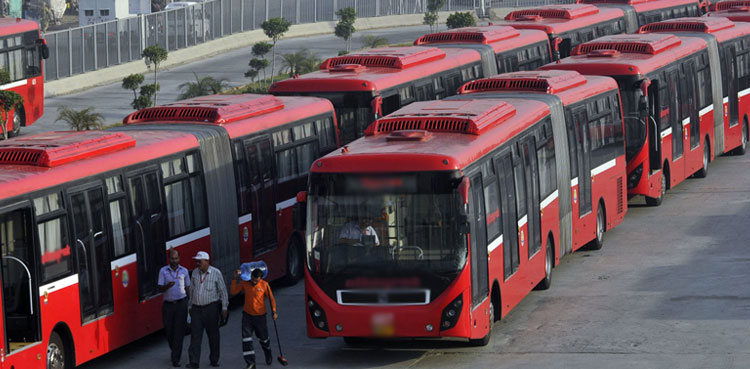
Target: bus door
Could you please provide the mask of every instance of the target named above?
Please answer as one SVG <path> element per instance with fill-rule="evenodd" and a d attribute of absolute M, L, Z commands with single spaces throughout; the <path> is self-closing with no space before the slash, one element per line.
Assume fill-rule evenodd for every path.
<path fill-rule="evenodd" d="M 529 259 L 541 249 L 541 234 L 540 203 L 538 165 L 536 154 L 536 141 L 534 135 L 529 135 L 519 143 L 520 150 L 522 155 L 525 169 L 526 185 L 526 199 L 528 219 L 528 241 L 529 245 L 528 250 L 528 257 Z"/>
<path fill-rule="evenodd" d="M 648 114 L 646 117 L 649 151 L 649 176 L 662 168 L 662 160 L 661 132 L 660 128 L 662 125 L 661 120 L 667 118 L 662 118 L 661 114 L 663 107 L 660 101 L 667 101 L 660 95 L 666 93 L 666 89 L 659 86 L 663 84 L 659 79 L 654 78 L 648 88 Z"/>
<path fill-rule="evenodd" d="M 132 221 L 131 221 L 136 247 L 138 270 L 139 296 L 142 301 L 159 294 L 157 283 L 159 270 L 166 264 L 166 238 L 165 234 L 166 220 L 163 192 L 158 168 L 154 167 L 137 173 L 128 175 L 128 190 L 130 197 L 130 202 Z"/>
<path fill-rule="evenodd" d="M 471 260 L 472 292 L 472 307 L 476 307 L 485 300 L 489 293 L 488 280 L 488 260 L 485 217 L 482 178 L 482 174 L 480 172 L 471 177 L 471 184 L 470 213 L 473 218 L 471 224 L 471 252 L 470 256 Z"/>
<path fill-rule="evenodd" d="M 276 248 L 277 240 L 275 177 L 275 160 L 270 137 L 265 136 L 244 141 L 250 183 L 250 195 L 252 222 L 253 255 L 256 256 L 266 251 Z"/>
<path fill-rule="evenodd" d="M 588 116 L 586 106 L 583 105 L 573 109 L 572 114 L 577 135 L 578 159 L 578 168 L 579 179 L 578 183 L 579 189 L 579 217 L 583 217 L 592 211 L 591 187 L 591 174 L 590 151 L 590 141 L 588 127 Z"/>
<path fill-rule="evenodd" d="M 110 264 L 111 260 L 109 231 L 107 226 L 106 205 L 103 188 L 100 183 L 69 191 L 69 204 L 72 234 L 73 241 L 76 245 L 82 324 L 112 312 L 113 306 L 113 296 Z"/>
<path fill-rule="evenodd" d="M 519 254 L 517 221 L 513 171 L 513 166 L 510 151 L 500 156 L 496 163 L 497 167 L 496 172 L 499 173 L 500 185 L 501 213 L 501 219 L 503 227 L 503 233 L 504 277 L 506 281 L 519 269 Z"/>
<path fill-rule="evenodd" d="M 35 282 L 36 270 L 34 260 L 34 243 L 31 206 L 26 205 L 19 205 L 0 210 L 0 250 L 2 257 L 0 272 L 2 283 L 2 302 L 0 310 L 4 319 L 0 319 L 0 332 L 4 332 L 6 340 L 0 347 L 6 347 L 9 354 L 30 344 L 41 340 L 38 310 L 38 293 L 39 289 Z"/>
<path fill-rule="evenodd" d="M 679 100 L 681 88 L 685 88 L 681 85 L 679 69 L 675 68 L 667 72 L 667 78 L 669 98 L 669 122 L 671 130 L 672 152 L 672 164 L 670 168 L 670 182 L 676 178 L 683 178 L 684 168 L 684 164 L 673 164 L 678 160 L 683 157 L 684 148 L 682 136 L 682 123 Z"/>
<path fill-rule="evenodd" d="M 727 82 L 729 118 L 729 126 L 731 127 L 736 126 L 739 122 L 739 111 L 738 95 L 739 91 L 737 65 L 737 53 L 735 45 L 729 45 L 726 49 L 725 59 L 728 64 L 726 69 L 727 71 Z"/>
<path fill-rule="evenodd" d="M 689 59 L 684 66 L 685 70 L 685 85 L 682 89 L 687 95 L 687 99 L 682 100 L 683 105 L 688 109 L 687 113 L 683 112 L 683 118 L 688 119 L 690 123 L 689 132 L 686 132 L 687 138 L 684 144 L 689 146 L 691 151 L 699 147 L 701 142 L 700 135 L 700 120 L 699 111 L 701 107 L 699 106 L 698 91 L 699 86 L 697 85 L 698 81 L 695 62 Z M 691 173 L 700 168 L 702 155 L 700 152 L 695 152 L 695 155 L 701 155 L 696 162 L 698 166 L 689 172 Z M 718 115 L 719 108 L 714 109 Z M 713 127 L 713 118 L 710 123 Z"/>

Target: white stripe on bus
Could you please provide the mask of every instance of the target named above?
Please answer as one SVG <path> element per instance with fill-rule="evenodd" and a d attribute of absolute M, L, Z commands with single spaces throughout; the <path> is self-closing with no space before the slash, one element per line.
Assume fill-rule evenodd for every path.
<path fill-rule="evenodd" d="M 490 253 L 495 249 L 500 246 L 503 242 L 503 235 L 501 235 L 498 237 L 492 242 L 488 245 L 488 253 Z"/>
<path fill-rule="evenodd" d="M 27 84 L 27 80 L 21 80 L 19 81 L 18 81 L 10 83 L 3 85 L 0 86 L 0 89 L 4 90 L 16 87 L 22 86 Z"/>
<path fill-rule="evenodd" d="M 711 104 L 705 108 L 701 109 L 699 113 L 700 118 L 701 117 L 714 109 L 713 104 Z"/>
<path fill-rule="evenodd" d="M 207 227 L 202 229 L 185 235 L 175 239 L 171 240 L 166 243 L 166 249 L 177 247 L 181 246 L 188 243 L 210 235 L 210 229 L 211 228 Z"/>
<path fill-rule="evenodd" d="M 249 213 L 240 217 L 239 218 L 239 222 L 238 220 L 239 225 L 245 224 L 246 223 L 252 221 L 252 213 Z"/>
<path fill-rule="evenodd" d="M 115 270 L 117 266 L 118 267 L 121 268 L 125 266 L 136 262 L 138 260 L 136 255 L 138 254 L 135 253 L 128 255 L 115 260 L 111 262 L 111 270 Z"/>
<path fill-rule="evenodd" d="M 75 274 L 48 284 L 39 287 L 39 295 L 43 296 L 45 292 L 50 293 L 54 292 L 73 285 L 77 284 L 79 280 L 78 275 L 79 274 Z"/>
<path fill-rule="evenodd" d="M 518 227 L 520 228 L 524 226 L 527 222 L 527 215 L 524 215 L 518 222 Z"/>
<path fill-rule="evenodd" d="M 591 175 L 594 176 L 599 174 L 615 166 L 616 162 L 616 159 L 613 159 L 591 170 Z"/>
<path fill-rule="evenodd" d="M 682 126 L 684 127 L 688 125 L 689 123 L 690 125 L 690 118 L 686 118 L 682 120 Z"/>
<path fill-rule="evenodd" d="M 728 100 L 729 101 L 728 97 L 724 97 L 723 100 L 723 104 L 728 104 Z"/>
<path fill-rule="evenodd" d="M 296 197 L 283 201 L 276 204 L 276 211 L 278 211 L 284 209 L 293 205 L 296 203 Z"/>
<path fill-rule="evenodd" d="M 552 203 L 558 196 L 558 190 L 556 190 L 546 198 L 540 203 L 540 208 L 543 209 Z"/>
<path fill-rule="evenodd" d="M 670 127 L 668 128 L 662 132 L 661 133 L 661 137 L 662 139 L 672 134 L 672 128 Z"/>
<path fill-rule="evenodd" d="M 750 88 L 743 90 L 738 93 L 738 97 L 742 97 L 746 95 L 750 94 Z"/>
<path fill-rule="evenodd" d="M 574 187 L 578 185 L 578 177 L 576 177 L 571 180 L 571 187 Z"/>

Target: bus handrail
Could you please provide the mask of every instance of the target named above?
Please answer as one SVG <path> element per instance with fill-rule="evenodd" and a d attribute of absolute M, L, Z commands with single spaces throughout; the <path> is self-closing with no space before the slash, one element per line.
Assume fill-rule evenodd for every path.
<path fill-rule="evenodd" d="M 28 278 L 29 293 L 30 311 L 30 315 L 33 315 L 34 313 L 33 307 L 32 280 L 31 274 L 29 269 L 23 261 L 16 257 L 10 255 L 6 255 L 1 258 L 6 259 L 8 259 L 13 260 L 21 264 L 25 270 L 27 274 Z"/>

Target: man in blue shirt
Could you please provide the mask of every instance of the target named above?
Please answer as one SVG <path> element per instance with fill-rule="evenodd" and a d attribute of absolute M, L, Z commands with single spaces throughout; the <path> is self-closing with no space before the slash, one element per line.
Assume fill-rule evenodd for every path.
<path fill-rule="evenodd" d="M 162 268 L 159 273 L 158 280 L 158 286 L 163 295 L 162 317 L 166 336 L 171 352 L 171 359 L 173 366 L 179 367 L 186 326 L 188 299 L 191 284 L 188 270 L 179 264 L 180 259 L 179 254 L 176 249 L 170 249 L 169 254 L 169 265 Z"/>

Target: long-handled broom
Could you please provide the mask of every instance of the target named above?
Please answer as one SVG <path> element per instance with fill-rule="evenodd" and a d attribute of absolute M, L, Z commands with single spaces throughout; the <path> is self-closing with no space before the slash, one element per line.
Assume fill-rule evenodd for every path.
<path fill-rule="evenodd" d="M 273 322 L 277 340 L 279 351 L 279 355 L 277 359 L 281 365 L 285 366 L 289 365 L 287 360 L 283 355 L 280 342 L 276 320 L 272 318 Z M 271 296 L 270 292 L 270 288 L 268 288 L 268 294 L 269 298 Z"/>

